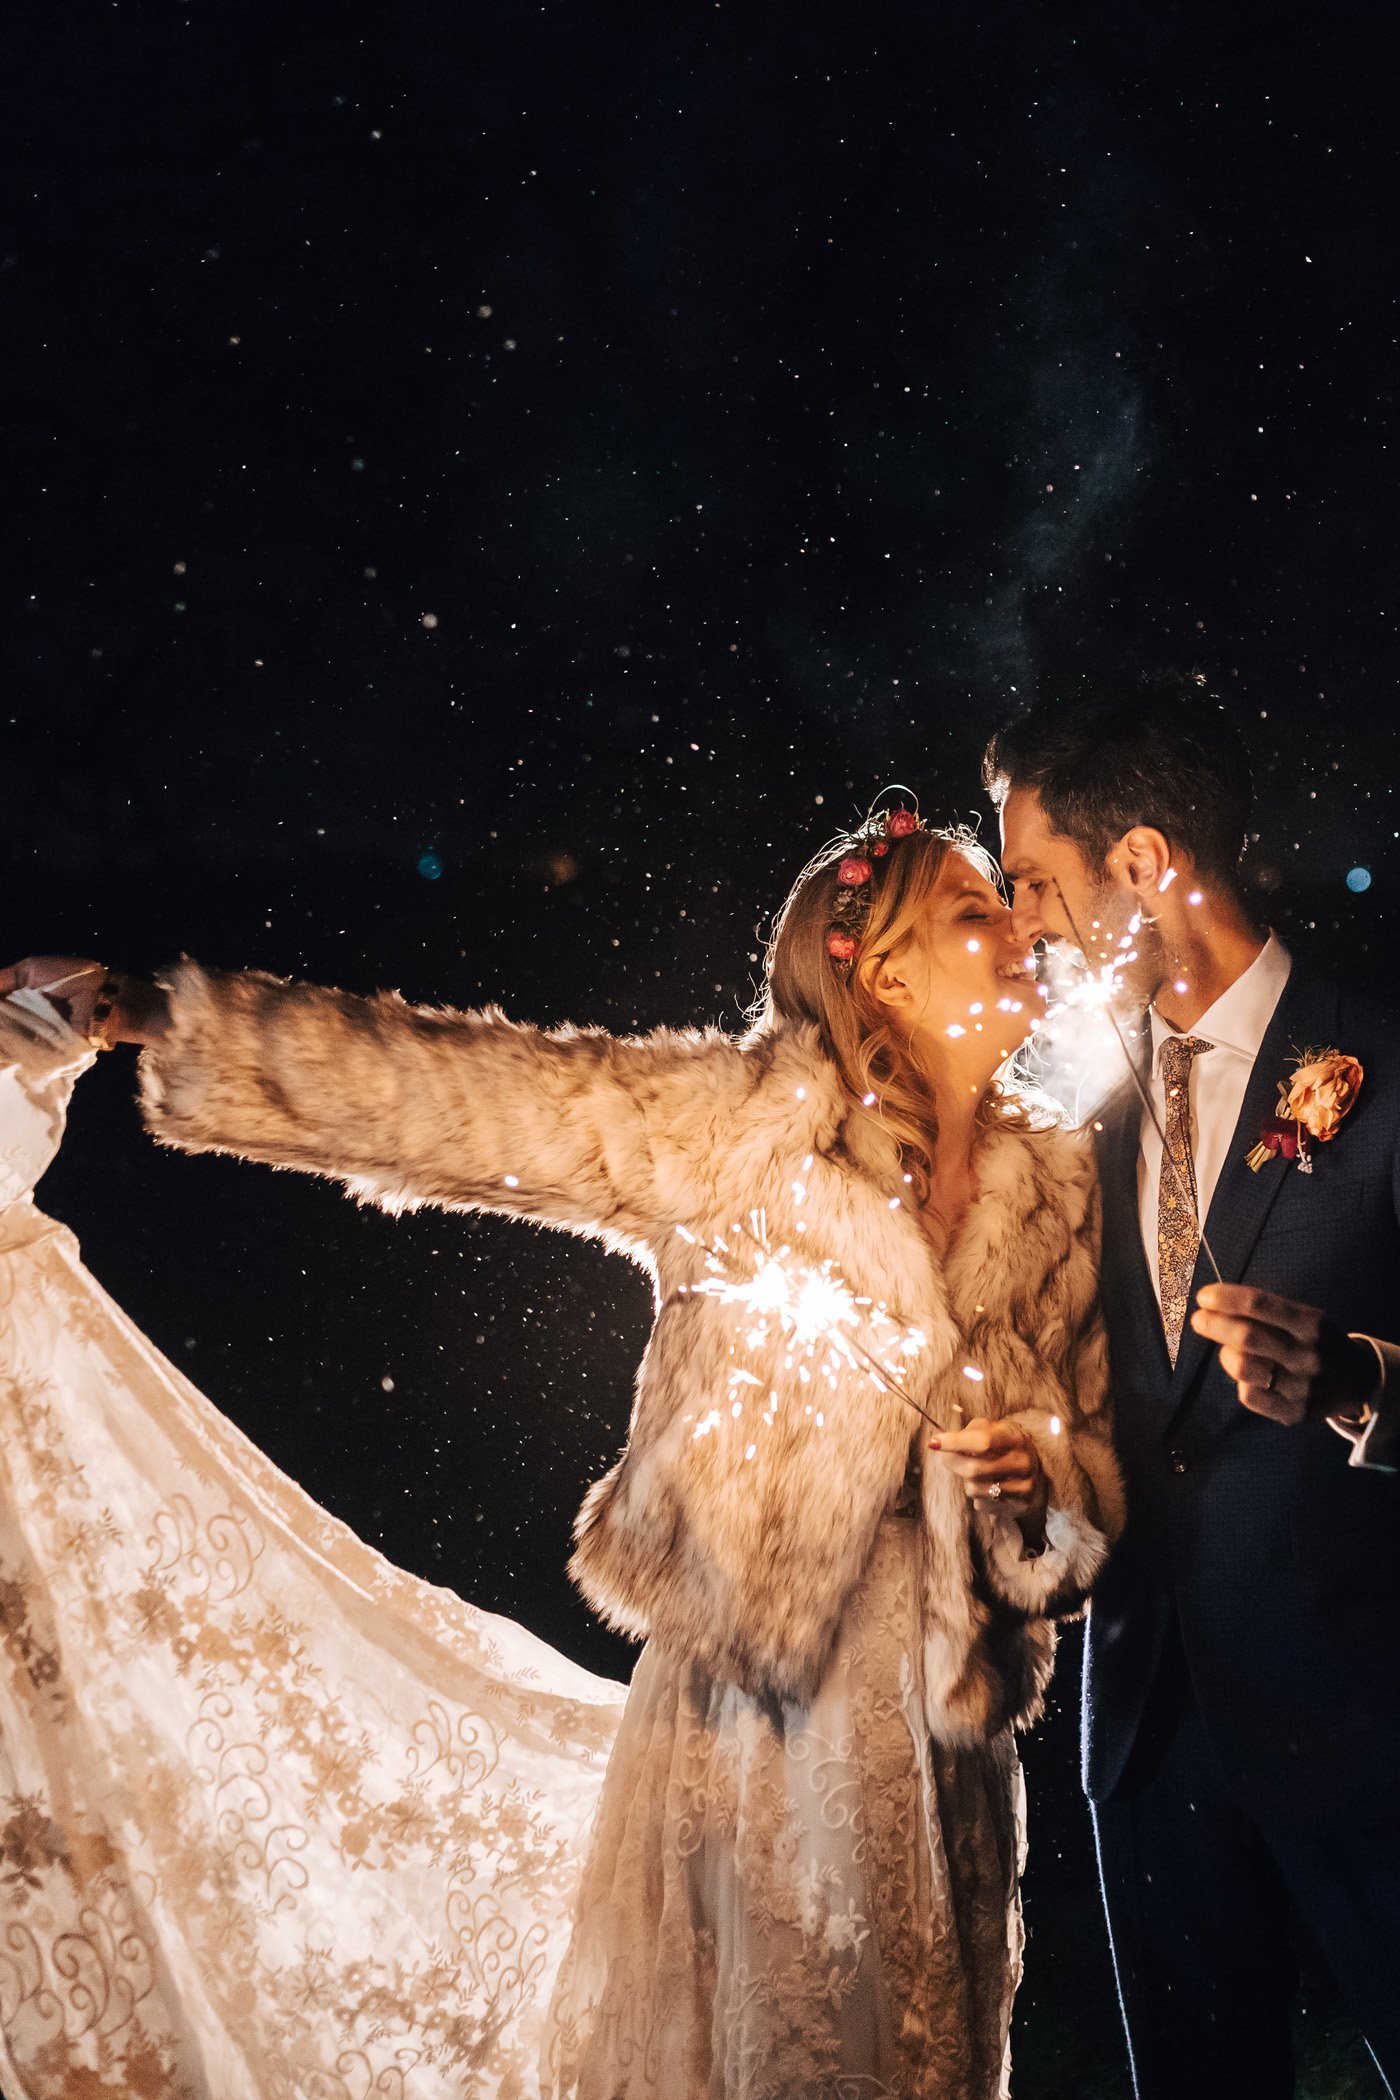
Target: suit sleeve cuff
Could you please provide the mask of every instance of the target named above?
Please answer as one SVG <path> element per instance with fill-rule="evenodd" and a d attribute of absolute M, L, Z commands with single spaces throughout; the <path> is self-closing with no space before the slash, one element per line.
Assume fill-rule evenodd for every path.
<path fill-rule="evenodd" d="M 1400 1472 L 1400 1345 L 1367 1335 L 1354 1335 L 1351 1339 L 1365 1341 L 1374 1350 L 1378 1363 L 1378 1382 L 1371 1398 L 1372 1414 L 1363 1425 L 1335 1416 L 1327 1416 L 1328 1425 L 1353 1446 L 1348 1462 L 1351 1467 L 1389 1472 Z"/>

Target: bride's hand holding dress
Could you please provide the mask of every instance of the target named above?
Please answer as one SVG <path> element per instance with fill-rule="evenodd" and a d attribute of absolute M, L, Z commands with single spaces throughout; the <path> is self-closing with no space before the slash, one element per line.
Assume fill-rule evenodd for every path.
<path fill-rule="evenodd" d="M 102 964 L 90 958 L 37 956 L 0 968 L 0 998 L 19 992 L 42 993 L 50 1008 L 96 1048 L 106 1048 L 119 1041 L 140 1044 L 158 1040 L 168 1021 L 168 1000 L 163 987 L 126 972 L 110 972 Z"/>

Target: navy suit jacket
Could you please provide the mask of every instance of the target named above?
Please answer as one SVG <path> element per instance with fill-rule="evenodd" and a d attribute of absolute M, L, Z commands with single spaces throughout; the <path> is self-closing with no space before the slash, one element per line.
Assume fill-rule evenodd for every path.
<path fill-rule="evenodd" d="M 1187 1328 L 1173 1369 L 1143 1247 L 1137 1195 L 1141 1097 L 1126 1084 L 1105 1109 L 1098 1143 L 1103 1192 L 1103 1297 L 1108 1328 L 1116 1442 L 1127 1490 L 1128 1523 L 1093 1592 L 1085 1654 L 1083 1755 L 1086 1791 L 1100 1801 L 1118 1785 L 1138 1730 L 1174 1613 L 1203 1720 L 1227 1767 L 1261 1804 L 1320 1819 L 1339 1815 L 1387 1769 L 1400 1739 L 1400 1476 L 1349 1466 L 1352 1446 L 1321 1420 L 1285 1428 L 1244 1409 L 1213 1348 Z M 1261 1048 L 1205 1227 L 1225 1281 L 1247 1282 L 1323 1308 L 1348 1331 L 1400 1340 L 1400 1015 L 1317 974 L 1297 960 Z M 1245 1161 L 1299 1052 L 1324 1045 L 1359 1057 L 1365 1076 L 1355 1107 L 1331 1143 L 1314 1146 L 1311 1176 L 1278 1157 L 1256 1174 Z M 1202 1252 L 1192 1294 L 1212 1276 Z"/>

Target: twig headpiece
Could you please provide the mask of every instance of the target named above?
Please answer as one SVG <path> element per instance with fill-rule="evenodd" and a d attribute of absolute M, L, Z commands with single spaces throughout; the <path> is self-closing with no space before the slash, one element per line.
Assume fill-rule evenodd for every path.
<path fill-rule="evenodd" d="M 849 849 L 838 865 L 836 899 L 826 935 L 826 950 L 841 976 L 848 977 L 859 951 L 861 939 L 870 914 L 878 868 L 899 841 L 928 828 L 916 810 L 903 806 L 871 813 L 861 831 L 849 840 Z"/>

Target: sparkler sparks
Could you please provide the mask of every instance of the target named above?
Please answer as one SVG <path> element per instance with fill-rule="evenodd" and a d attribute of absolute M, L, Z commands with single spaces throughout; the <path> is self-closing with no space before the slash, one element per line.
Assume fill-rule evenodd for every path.
<path fill-rule="evenodd" d="M 1072 963 L 1064 951 L 1051 947 L 1045 957 L 1047 1003 L 1037 1025 L 1031 1048 L 1041 1068 L 1043 1083 L 1064 1102 L 1075 1124 L 1086 1121 L 1118 1082 L 1122 1050 L 1111 1009 L 1122 988 L 1122 957 L 1116 956 L 1096 966 L 1084 954 L 1082 963 Z"/>
<path fill-rule="evenodd" d="M 799 1387 L 835 1388 L 843 1371 L 854 1369 L 867 1375 L 878 1389 L 891 1393 L 937 1430 L 949 1427 L 913 1396 L 899 1375 L 899 1365 L 914 1360 L 927 1345 L 927 1337 L 917 1328 L 897 1321 L 883 1302 L 855 1294 L 829 1260 L 816 1264 L 797 1260 L 789 1247 L 772 1245 L 764 1212 L 755 1210 L 746 1225 L 732 1224 L 728 1235 L 716 1235 L 704 1253 L 706 1275 L 700 1282 L 680 1286 L 680 1295 L 712 1296 L 752 1316 L 741 1338 L 755 1352 L 780 1335 L 786 1344 L 783 1369 L 795 1373 Z M 736 1365 L 729 1376 L 731 1418 L 738 1419 L 745 1412 L 744 1392 L 763 1389 L 765 1382 L 744 1365 Z M 723 1423 L 722 1411 L 713 1407 L 696 1423 L 692 1437 L 706 1436 Z M 773 1423 L 783 1396 L 771 1387 L 760 1418 L 765 1426 Z M 801 1403 L 816 1427 L 824 1426 L 824 1408 L 814 1398 Z M 702 1244 L 687 1227 L 676 1226 L 678 1235 L 693 1245 Z M 750 1273 L 741 1266 L 742 1254 L 751 1250 L 754 1264 Z M 980 1381 L 983 1374 L 970 1365 L 965 1375 Z M 754 1457 L 757 1446 L 750 1444 L 745 1457 Z"/>
<path fill-rule="evenodd" d="M 1173 1156 L 1150 1093 L 1114 1009 L 1113 1000 L 1121 985 L 1118 962 L 1108 962 L 1096 973 L 1089 961 L 1089 952 L 1061 886 L 1057 879 L 1054 884 L 1071 936 L 1083 958 L 1089 976 L 1081 981 L 1082 994 L 1077 1003 L 1082 1006 L 1096 1006 L 1108 1023 L 1131 1080 L 1161 1143 L 1163 1164 L 1170 1168 L 1188 1213 L 1196 1212 L 1195 1196 Z M 1218 1284 L 1224 1280 L 1201 1220 L 1198 1240 Z M 1140 930 L 1142 915 L 1136 915 L 1130 925 L 1130 934 Z M 1201 892 L 1191 892 L 1187 903 L 1201 902 Z M 1137 959 L 1132 951 L 1123 958 L 1124 963 Z M 1063 1003 L 1070 1004 L 1073 994 L 1067 990 Z"/>

